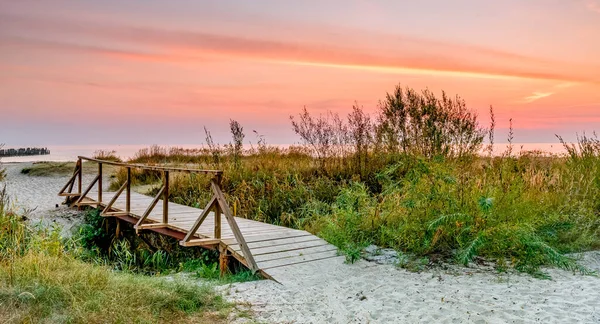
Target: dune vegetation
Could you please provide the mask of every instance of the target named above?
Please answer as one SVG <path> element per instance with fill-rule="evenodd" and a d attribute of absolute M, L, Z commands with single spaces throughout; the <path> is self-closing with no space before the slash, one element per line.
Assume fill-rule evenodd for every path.
<path fill-rule="evenodd" d="M 494 262 L 499 272 L 511 268 L 541 276 L 540 266 L 554 266 L 570 270 L 586 272 L 565 254 L 600 248 L 600 142 L 596 136 L 581 135 L 577 144 L 563 143 L 569 154 L 559 156 L 537 151 L 519 152 L 512 146 L 513 128 L 508 137 L 509 146 L 505 152 L 493 152 L 495 120 L 492 109 L 488 128 L 481 126 L 479 117 L 469 109 L 460 97 L 437 96 L 430 92 L 398 87 L 379 104 L 377 116 L 372 117 L 356 105 L 346 117 L 331 113 L 315 116 L 305 109 L 291 119 L 291 125 L 303 144 L 284 148 L 268 145 L 263 136 L 254 131 L 251 149 L 242 148 L 247 138 L 243 128 L 236 120 L 231 120 L 232 142 L 225 145 L 216 144 L 206 128 L 205 148 L 196 150 L 154 146 L 138 152 L 129 162 L 178 165 L 224 170 L 222 186 L 237 215 L 271 223 L 307 230 L 320 236 L 339 247 L 351 262 L 360 257 L 360 251 L 369 244 L 396 249 L 404 254 L 407 266 L 414 260 L 426 264 L 442 261 L 464 264 L 485 260 Z M 173 174 L 171 180 L 170 199 L 178 203 L 201 207 L 209 200 L 209 177 Z M 160 173 L 135 171 L 132 176 L 137 184 L 160 183 Z M 125 179 L 125 170 L 118 170 L 112 187 L 117 188 Z"/>
<path fill-rule="evenodd" d="M 168 280 L 163 278 L 138 275 L 128 271 L 112 271 L 109 267 L 81 261 L 81 246 L 61 238 L 59 229 L 42 228 L 31 224 L 10 210 L 8 200 L 4 190 L 0 195 L 0 323 L 118 323 L 165 322 L 225 322 L 232 307 L 210 286 L 189 280 Z"/>

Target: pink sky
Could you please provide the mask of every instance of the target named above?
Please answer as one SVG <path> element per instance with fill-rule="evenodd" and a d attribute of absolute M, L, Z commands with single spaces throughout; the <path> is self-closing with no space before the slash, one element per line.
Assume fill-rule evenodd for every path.
<path fill-rule="evenodd" d="M 498 2 L 470 0 L 426 0 L 415 3 L 396 1 L 148 1 L 0 1 L 0 141 L 8 145 L 99 144 L 200 144 L 204 141 L 203 126 L 207 126 L 221 143 L 228 142 L 228 118 L 237 119 L 245 128 L 249 140 L 254 140 L 251 130 L 264 134 L 269 143 L 277 144 L 297 142 L 289 124 L 289 115 L 299 112 L 303 106 L 316 113 L 331 110 L 346 114 L 355 101 L 375 116 L 377 102 L 398 83 L 415 88 L 462 95 L 470 108 L 478 111 L 483 125 L 487 124 L 489 104 L 494 106 L 500 130 L 496 137 L 501 141 L 509 120 L 513 117 L 517 142 L 552 142 L 556 133 L 572 139 L 576 132 L 599 130 L 600 120 L 600 0 L 510 0 Z"/>

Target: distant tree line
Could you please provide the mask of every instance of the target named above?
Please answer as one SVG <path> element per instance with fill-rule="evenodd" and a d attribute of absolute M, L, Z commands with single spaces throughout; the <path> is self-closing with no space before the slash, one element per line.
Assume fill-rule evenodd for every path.
<path fill-rule="evenodd" d="M 16 149 L 12 148 L 8 149 L 0 149 L 0 157 L 24 156 L 45 155 L 46 155 L 50 154 L 50 150 L 47 148 L 38 148 L 32 147 L 34 148 L 20 148 Z"/>

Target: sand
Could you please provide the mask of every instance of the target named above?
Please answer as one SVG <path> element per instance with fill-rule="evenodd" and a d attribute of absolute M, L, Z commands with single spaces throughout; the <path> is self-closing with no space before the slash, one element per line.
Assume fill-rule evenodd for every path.
<path fill-rule="evenodd" d="M 48 225 L 56 224 L 62 227 L 64 235 L 68 235 L 73 227 L 76 226 L 82 217 L 81 213 L 62 205 L 64 198 L 57 195 L 59 191 L 70 178 L 67 176 L 49 176 L 39 177 L 26 175 L 21 173 L 22 169 L 31 165 L 33 163 L 26 162 L 22 163 L 5 163 L 1 165 L 6 171 L 6 179 L 0 182 L 0 187 L 5 184 L 7 189 L 8 194 L 11 199 L 11 206 L 16 210 L 25 214 L 34 223 L 41 222 Z M 83 181 L 84 186 L 94 179 L 94 174 L 84 174 Z M 105 176 L 103 184 L 106 189 L 109 182 Z"/>
<path fill-rule="evenodd" d="M 343 257 L 281 268 L 270 272 L 282 283 L 266 280 L 221 286 L 220 289 L 229 300 L 250 305 L 255 320 L 262 323 L 494 323 L 600 323 L 600 277 L 586 276 L 555 269 L 547 270 L 553 280 L 539 280 L 523 274 L 513 273 L 500 275 L 486 268 L 467 268 L 455 266 L 445 270 L 436 269 L 415 273 L 389 265 L 383 265 L 362 260 L 354 264 L 345 264 Z M 6 182 L 9 193 L 19 199 L 14 203 L 21 208 L 37 208 L 30 216 L 35 220 L 40 219 L 70 227 L 79 216 L 67 217 L 61 215 L 73 213 L 60 204 L 63 199 L 55 195 L 68 179 L 64 177 L 34 177 L 20 174 L 20 170 L 28 164 L 4 164 L 8 175 Z M 600 251 L 582 253 L 580 263 L 590 269 L 600 271 Z M 238 318 L 234 322 L 244 322 L 248 319 Z"/>
<path fill-rule="evenodd" d="M 527 275 L 515 274 L 500 276 L 486 269 L 480 270 L 455 267 L 461 270 L 430 270 L 419 273 L 414 273 L 388 265 L 380 265 L 362 260 L 352 265 L 345 264 L 342 257 L 331 261 L 308 263 L 302 266 L 287 267 L 279 272 L 287 272 L 286 280 L 280 284 L 270 281 L 264 281 L 234 284 L 226 290 L 231 301 L 249 302 L 257 320 L 269 323 L 600 323 L 600 277 L 582 276 L 559 270 L 549 270 L 553 280 L 540 280 Z M 585 265 L 600 271 L 600 252 L 585 253 Z M 282 273 L 277 273 L 277 277 L 282 278 Z"/>

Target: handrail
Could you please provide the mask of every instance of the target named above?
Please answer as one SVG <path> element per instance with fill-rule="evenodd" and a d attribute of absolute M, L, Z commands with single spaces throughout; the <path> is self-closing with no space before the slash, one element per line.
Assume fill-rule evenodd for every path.
<path fill-rule="evenodd" d="M 95 204 L 99 209 L 102 204 L 102 168 L 104 164 L 122 167 L 127 169 L 127 178 L 102 211 L 101 216 L 132 215 L 131 210 L 131 168 L 137 168 L 146 170 L 159 171 L 163 172 L 163 185 L 143 214 L 137 216 L 138 220 L 134 227 L 137 231 L 146 229 L 169 228 L 169 172 L 177 172 L 214 174 L 211 184 L 213 196 L 192 227 L 179 243 L 184 246 L 192 246 L 206 242 L 206 239 L 192 240 L 198 230 L 211 211 L 214 211 L 214 237 L 208 239 L 219 243 L 221 239 L 221 213 L 223 213 L 235 238 L 241 249 L 247 265 L 254 272 L 259 270 L 253 256 L 232 213 L 221 189 L 220 184 L 223 171 L 219 170 L 208 170 L 150 166 L 140 164 L 117 162 L 79 156 L 73 175 L 65 186 L 60 190 L 59 195 L 67 197 L 65 202 L 70 203 L 74 200 L 76 206 Z M 82 160 L 98 163 L 98 173 L 86 189 L 82 192 L 82 177 L 83 171 Z M 162 222 L 144 223 L 161 198 L 163 203 Z M 124 190 L 126 195 L 125 201 L 126 206 L 124 211 L 111 212 L 112 207 Z M 98 197 L 96 201 L 89 202 L 83 201 L 96 183 L 98 187 Z M 77 178 L 78 184 L 77 194 L 72 193 L 72 188 Z"/>
<path fill-rule="evenodd" d="M 175 172 L 198 173 L 221 175 L 224 172 L 221 170 L 210 170 L 196 169 L 180 168 L 157 166 L 150 166 L 142 164 L 118 162 L 98 159 L 81 156 L 78 156 L 78 159 L 100 163 L 108 165 L 112 165 L 116 166 L 136 168 L 147 170 L 156 171 L 171 171 Z"/>

